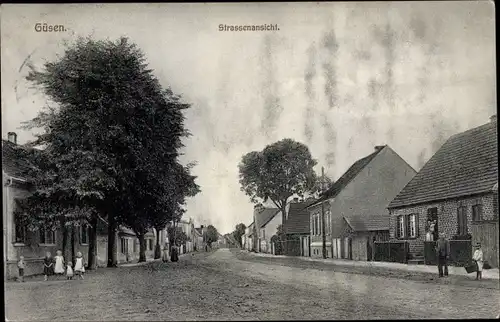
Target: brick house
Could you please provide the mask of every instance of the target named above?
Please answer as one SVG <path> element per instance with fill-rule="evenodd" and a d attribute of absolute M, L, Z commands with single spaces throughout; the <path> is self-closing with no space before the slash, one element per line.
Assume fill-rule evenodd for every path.
<path fill-rule="evenodd" d="M 472 243 L 481 241 L 485 259 L 498 267 L 498 170 L 497 125 L 496 116 L 493 116 L 489 123 L 452 136 L 443 145 L 430 159 L 417 174 L 389 205 L 390 217 L 390 238 L 409 241 L 410 254 L 414 258 L 422 258 L 424 251 L 424 240 L 435 240 L 441 232 L 449 239 L 461 239 L 472 238 Z"/>
<path fill-rule="evenodd" d="M 310 217 L 307 207 L 316 201 L 315 200 L 301 201 L 296 197 L 292 201 L 287 204 L 286 209 L 286 216 L 284 221 L 283 230 L 287 240 L 291 240 L 294 235 L 300 238 L 300 256 L 310 257 Z"/>
<path fill-rule="evenodd" d="M 389 230 L 388 223 L 389 214 L 387 210 L 388 204 L 415 175 L 416 171 L 394 151 L 388 146 L 375 146 L 375 151 L 365 157 L 358 160 L 334 183 L 325 192 L 317 201 L 309 206 L 311 233 L 311 257 L 323 257 L 321 209 L 323 202 L 325 211 L 325 229 L 327 252 L 326 257 L 365 260 L 370 259 L 374 241 L 387 239 Z"/>

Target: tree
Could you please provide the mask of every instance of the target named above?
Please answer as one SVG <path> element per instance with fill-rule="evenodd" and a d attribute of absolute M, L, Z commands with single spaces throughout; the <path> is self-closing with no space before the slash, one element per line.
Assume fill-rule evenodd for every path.
<path fill-rule="evenodd" d="M 169 239 L 169 241 L 170 245 L 174 245 L 179 246 L 184 244 L 188 241 L 188 237 L 181 227 L 171 225 L 167 228 Z"/>
<path fill-rule="evenodd" d="M 205 241 L 210 248 L 212 243 L 217 241 L 219 238 L 217 229 L 212 225 L 208 225 L 206 231 Z"/>
<path fill-rule="evenodd" d="M 68 45 L 63 55 L 52 62 L 45 63 L 42 71 L 38 71 L 33 68 L 27 78 L 45 93 L 51 103 L 37 117 L 25 124 L 27 128 L 41 128 L 45 130 L 29 146 L 46 146 L 33 167 L 36 173 L 35 186 L 36 192 L 24 203 L 33 207 L 26 218 L 35 226 L 58 223 L 64 227 L 85 223 L 92 226 L 89 254 L 89 263 L 95 254 L 97 216 L 102 216 L 108 221 L 108 267 L 116 266 L 116 229 L 122 224 L 134 229 L 140 241 L 147 229 L 162 216 L 170 217 L 168 210 L 184 203 L 181 195 L 185 194 L 184 182 L 178 180 L 179 176 L 171 174 L 179 169 L 178 152 L 183 146 L 181 140 L 190 134 L 185 128 L 183 110 L 190 107 L 169 89 L 163 89 L 148 67 L 141 51 L 122 36 L 118 41 L 95 41 L 89 38 L 80 38 L 73 44 Z M 141 253 L 145 252 L 145 241 L 141 242 Z"/>
<path fill-rule="evenodd" d="M 235 231 L 232 232 L 233 236 L 236 240 L 240 247 L 243 247 L 242 241 L 241 239 L 242 237 L 245 233 L 246 226 L 242 223 L 241 223 L 237 225 L 236 224 Z"/>
<path fill-rule="evenodd" d="M 317 180 L 317 177 L 313 169 L 317 162 L 313 159 L 307 146 L 291 139 L 284 139 L 265 147 L 264 151 L 253 151 L 243 156 L 239 168 L 239 172 L 241 188 L 251 199 L 251 201 L 255 203 L 259 201 L 266 202 L 270 199 L 282 212 L 284 221 L 287 201 L 290 197 L 295 195 L 303 197 L 306 193 L 314 191 L 314 187 Z"/>

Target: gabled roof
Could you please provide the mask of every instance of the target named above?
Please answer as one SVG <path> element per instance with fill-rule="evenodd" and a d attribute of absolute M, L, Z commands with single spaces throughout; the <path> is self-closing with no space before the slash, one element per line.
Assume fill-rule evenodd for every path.
<path fill-rule="evenodd" d="M 343 216 L 348 225 L 355 231 L 361 232 L 364 231 L 372 231 L 389 230 L 389 216 Z"/>
<path fill-rule="evenodd" d="M 29 164 L 27 151 L 25 147 L 15 144 L 7 140 L 2 139 L 2 168 L 5 173 L 10 176 L 17 177 L 23 179 L 27 179 L 28 173 L 29 168 L 30 168 Z"/>
<path fill-rule="evenodd" d="M 256 218 L 255 220 L 258 224 L 258 228 L 262 228 L 279 212 L 279 208 L 264 208 L 255 214 Z"/>
<path fill-rule="evenodd" d="M 299 202 L 294 202 L 289 204 L 288 216 L 283 227 L 285 234 L 306 234 L 310 233 L 310 218 L 309 213 L 307 209 L 308 206 L 316 202 L 316 200 L 309 200 L 311 201 Z"/>
<path fill-rule="evenodd" d="M 376 146 L 375 149 L 376 151 L 367 156 L 356 161 L 337 181 L 332 184 L 328 190 L 326 190 L 316 202 L 310 205 L 311 206 L 329 198 L 334 198 L 355 178 L 378 154 L 386 145 L 382 146 Z"/>
<path fill-rule="evenodd" d="M 498 180 L 498 158 L 497 135 L 497 125 L 495 121 L 455 135 L 448 139 L 415 176 L 390 203 L 388 208 L 394 208 L 471 195 L 479 194 L 492 191 Z"/>

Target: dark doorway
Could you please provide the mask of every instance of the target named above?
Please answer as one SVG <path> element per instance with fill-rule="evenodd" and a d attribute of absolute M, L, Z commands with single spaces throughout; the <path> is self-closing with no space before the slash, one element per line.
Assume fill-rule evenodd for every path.
<path fill-rule="evenodd" d="M 438 216 L 438 210 L 435 206 L 434 208 L 430 208 L 428 209 L 427 220 L 427 228 L 430 232 L 435 242 L 438 238 L 439 237 Z"/>
<path fill-rule="evenodd" d="M 367 238 L 367 260 L 370 261 L 372 260 L 372 246 L 369 238 Z"/>

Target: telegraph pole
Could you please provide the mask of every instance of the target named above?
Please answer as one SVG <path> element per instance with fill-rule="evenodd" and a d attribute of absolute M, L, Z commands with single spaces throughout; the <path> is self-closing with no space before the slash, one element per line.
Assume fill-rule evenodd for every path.
<path fill-rule="evenodd" d="M 322 200 L 321 205 L 322 214 L 321 212 L 322 222 L 322 232 L 323 254 L 323 258 L 326 259 L 327 258 L 326 253 L 326 238 L 325 219 L 324 200 Z M 322 167 L 321 186 L 321 190 L 323 194 L 324 192 L 324 167 Z"/>

